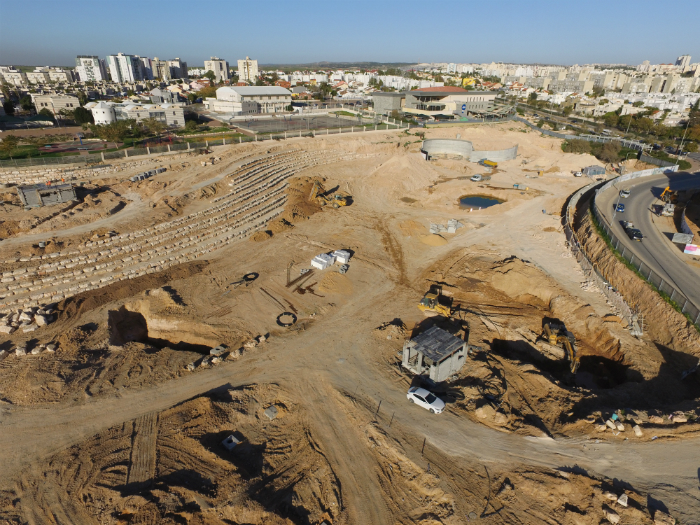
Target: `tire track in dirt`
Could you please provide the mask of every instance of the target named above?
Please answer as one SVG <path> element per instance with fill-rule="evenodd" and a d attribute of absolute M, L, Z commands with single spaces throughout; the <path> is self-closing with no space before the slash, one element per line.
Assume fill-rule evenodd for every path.
<path fill-rule="evenodd" d="M 155 474 L 156 456 L 156 445 L 158 426 L 158 416 L 157 412 L 152 412 L 136 419 L 134 426 L 134 434 L 132 440 L 132 446 L 127 484 L 134 488 L 147 486 L 152 480 Z"/>
<path fill-rule="evenodd" d="M 334 468 L 335 474 L 340 481 L 343 502 L 348 518 L 347 524 L 380 524 L 393 522 L 391 513 L 383 500 L 383 494 L 379 481 L 376 462 L 370 457 L 355 429 L 349 423 L 336 403 L 329 403 L 336 393 L 328 391 L 330 387 L 316 376 L 303 379 L 299 382 L 301 395 L 316 409 L 309 412 L 311 418 L 309 422 L 313 432 L 318 437 L 316 441 L 329 462 Z"/>

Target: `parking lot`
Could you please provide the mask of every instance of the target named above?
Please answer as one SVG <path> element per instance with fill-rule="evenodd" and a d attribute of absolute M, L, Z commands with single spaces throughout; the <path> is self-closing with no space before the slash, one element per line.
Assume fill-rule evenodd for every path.
<path fill-rule="evenodd" d="M 251 119 L 244 122 L 235 122 L 236 126 L 258 133 L 275 133 L 287 131 L 299 131 L 332 128 L 358 126 L 361 124 L 357 117 L 344 116 L 329 114 L 330 115 L 307 116 L 309 117 L 299 116 L 280 117 L 268 119 Z M 366 125 L 370 120 L 364 119 Z"/>

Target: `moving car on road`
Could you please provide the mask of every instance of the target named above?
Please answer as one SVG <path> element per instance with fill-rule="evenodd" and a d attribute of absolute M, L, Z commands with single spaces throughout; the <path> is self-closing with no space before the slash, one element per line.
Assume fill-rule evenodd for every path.
<path fill-rule="evenodd" d="M 629 197 L 631 193 L 630 190 L 624 189 L 620 191 L 619 195 L 623 198 L 627 198 Z"/>
<path fill-rule="evenodd" d="M 624 204 L 620 203 L 616 205 L 615 210 L 618 213 L 624 213 L 625 209 L 625 208 Z"/>
<path fill-rule="evenodd" d="M 630 239 L 636 241 L 642 241 L 643 235 L 641 231 L 635 227 L 632 221 L 622 221 L 622 225 Z"/>
<path fill-rule="evenodd" d="M 428 410 L 432 413 L 439 414 L 444 410 L 445 404 L 442 400 L 424 388 L 416 387 L 411 387 L 408 392 L 407 395 L 409 402 L 414 403 Z"/>

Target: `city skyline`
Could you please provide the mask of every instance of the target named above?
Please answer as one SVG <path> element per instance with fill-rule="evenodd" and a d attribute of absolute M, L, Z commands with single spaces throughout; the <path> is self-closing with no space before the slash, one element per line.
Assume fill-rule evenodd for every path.
<path fill-rule="evenodd" d="M 0 0 L 3 15 L 0 21 L 0 64 L 33 66 L 48 65 L 73 67 L 76 55 L 96 55 L 103 57 L 120 53 L 168 59 L 180 57 L 193 67 L 216 55 L 232 63 L 247 56 L 256 57 L 260 64 L 306 64 L 320 62 L 440 62 L 552 64 L 639 64 L 645 60 L 655 63 L 672 63 L 680 55 L 700 56 L 700 43 L 691 31 L 679 31 L 672 39 L 650 38 L 649 32 L 641 30 L 658 4 L 638 1 L 631 12 L 629 6 L 597 2 L 589 3 L 583 12 L 563 12 L 555 2 L 543 1 L 527 6 L 507 0 L 485 4 L 448 1 L 432 4 L 432 13 L 444 12 L 445 19 L 456 20 L 454 28 L 443 30 L 428 27 L 415 16 L 425 4 L 413 1 L 401 2 L 390 0 L 375 2 L 356 1 L 348 4 L 327 4 L 309 0 L 291 4 L 272 1 L 256 8 L 247 3 L 213 2 L 207 4 L 206 11 L 217 13 L 216 20 L 233 20 L 232 24 L 224 29 L 210 24 L 195 30 L 184 24 L 193 4 L 175 1 L 167 11 L 128 0 L 121 3 L 120 12 L 131 15 L 128 25 L 116 24 L 106 27 L 98 15 L 115 16 L 115 12 L 101 13 L 90 3 L 79 0 L 68 2 L 39 2 L 32 23 L 42 27 L 42 38 L 27 39 L 24 35 L 19 4 Z M 672 10 L 680 20 L 696 20 L 700 14 L 700 3 L 678 0 Z M 261 23 L 241 23 L 237 20 L 257 20 Z M 79 27 L 81 31 L 67 31 L 66 27 Z"/>

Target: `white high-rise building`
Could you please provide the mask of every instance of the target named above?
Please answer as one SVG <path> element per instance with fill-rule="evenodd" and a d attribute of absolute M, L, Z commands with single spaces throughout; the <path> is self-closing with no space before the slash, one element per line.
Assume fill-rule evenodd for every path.
<path fill-rule="evenodd" d="M 212 71 L 215 75 L 215 81 L 219 82 L 223 80 L 227 80 L 230 78 L 229 69 L 229 64 L 228 62 L 217 57 L 211 57 L 209 61 L 204 61 L 204 71 Z"/>
<path fill-rule="evenodd" d="M 675 63 L 675 65 L 680 67 L 681 68 L 681 72 L 684 72 L 688 70 L 690 65 L 691 57 L 690 55 L 685 55 L 678 57 Z"/>
<path fill-rule="evenodd" d="M 140 57 L 132 55 L 125 55 L 121 52 L 116 55 L 111 55 L 107 56 L 107 61 L 112 81 L 122 83 L 139 81 L 143 79 L 142 72 L 142 67 Z"/>
<path fill-rule="evenodd" d="M 104 60 L 100 59 L 96 56 L 85 56 L 81 55 L 76 58 L 76 72 L 80 81 L 86 82 L 87 81 L 99 82 L 107 80 L 107 73 Z"/>
<path fill-rule="evenodd" d="M 252 60 L 248 57 L 244 60 L 238 60 L 238 71 L 239 81 L 244 82 L 249 82 L 254 83 L 258 76 L 258 60 Z"/>
<path fill-rule="evenodd" d="M 153 67 L 152 60 L 147 57 L 137 57 L 140 63 L 141 69 L 142 79 L 147 80 L 154 80 Z"/>

